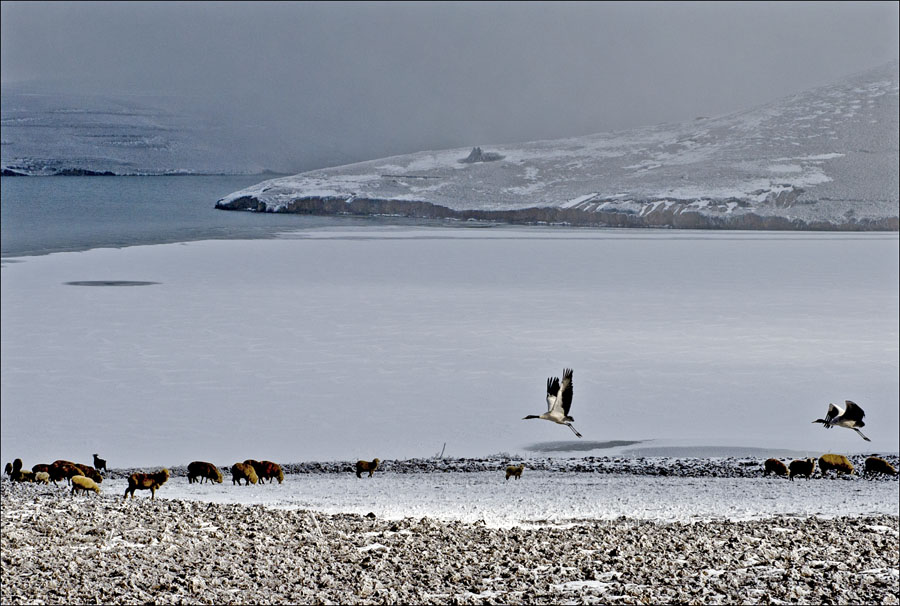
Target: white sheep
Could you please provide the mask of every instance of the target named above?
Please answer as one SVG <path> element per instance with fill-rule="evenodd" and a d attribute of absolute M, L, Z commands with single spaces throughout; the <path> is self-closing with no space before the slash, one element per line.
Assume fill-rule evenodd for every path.
<path fill-rule="evenodd" d="M 77 489 L 84 492 L 88 491 L 92 491 L 100 495 L 100 487 L 91 479 L 83 475 L 81 476 L 75 476 L 71 478 L 72 488 L 71 494 L 74 496 Z"/>

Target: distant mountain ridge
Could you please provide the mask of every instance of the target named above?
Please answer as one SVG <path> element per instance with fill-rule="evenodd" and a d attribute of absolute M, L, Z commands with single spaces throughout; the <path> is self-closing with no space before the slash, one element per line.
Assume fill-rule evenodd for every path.
<path fill-rule="evenodd" d="M 622 227 L 653 227 L 757 229 L 898 230 L 900 140 L 898 63 L 894 62 L 833 84 L 806 91 L 757 108 L 718 117 L 573 138 L 415 153 L 308 172 L 267 181 L 229 195 L 216 203 L 219 209 L 318 214 L 391 215 L 414 217 Z"/>

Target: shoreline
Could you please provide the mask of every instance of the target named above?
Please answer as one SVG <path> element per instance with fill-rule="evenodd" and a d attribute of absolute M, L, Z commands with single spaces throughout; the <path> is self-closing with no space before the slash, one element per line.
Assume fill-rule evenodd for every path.
<path fill-rule="evenodd" d="M 736 230 L 765 231 L 838 232 L 900 232 L 900 218 L 893 216 L 880 217 L 846 218 L 841 222 L 833 222 L 823 218 L 806 220 L 795 217 L 757 212 L 731 213 L 725 201 L 713 206 L 718 212 L 706 213 L 690 207 L 700 200 L 665 205 L 666 199 L 641 201 L 645 210 L 639 213 L 617 210 L 601 210 L 596 203 L 583 207 L 561 206 L 531 206 L 513 209 L 458 209 L 423 200 L 417 200 L 347 196 L 296 196 L 287 201 L 268 202 L 253 194 L 237 196 L 237 192 L 217 201 L 214 209 L 258 213 L 278 213 L 319 216 L 396 217 L 417 219 L 495 222 L 511 225 L 557 225 L 573 227 L 731 231 Z"/>
<path fill-rule="evenodd" d="M 585 226 L 563 223 L 517 223 L 505 221 L 413 218 L 393 215 L 307 214 L 278 213 L 302 218 L 316 223 L 292 226 L 283 223 L 271 225 L 257 223 L 238 233 L 215 234 L 210 231 L 188 236 L 182 234 L 169 236 L 137 237 L 130 241 L 101 241 L 89 244 L 48 245 L 25 249 L 16 247 L 0 254 L 2 263 L 19 263 L 30 258 L 65 253 L 78 253 L 106 249 L 126 249 L 134 247 L 175 245 L 214 241 L 239 242 L 259 240 L 281 240 L 322 238 L 321 233 L 331 231 L 342 232 L 339 238 L 368 237 L 361 234 L 346 234 L 346 230 L 423 229 L 439 232 L 443 230 L 490 231 L 491 238 L 508 237 L 510 233 L 523 234 L 536 239 L 551 237 L 683 237 L 708 238 L 773 237 L 777 238 L 798 237 L 813 239 L 818 237 L 863 238 L 897 237 L 900 230 L 893 229 L 879 230 L 843 230 L 732 228 L 723 229 L 658 226 L 636 227 L 604 226 Z M 425 237 L 447 238 L 439 233 Z"/>
<path fill-rule="evenodd" d="M 773 518 L 781 515 L 824 518 L 893 515 L 897 512 L 898 486 L 897 476 L 878 481 L 832 474 L 825 478 L 787 480 L 783 477 L 711 477 L 546 471 L 526 469 L 521 479 L 506 480 L 505 469 L 488 471 L 416 473 L 378 472 L 372 477 L 357 478 L 354 473 L 302 473 L 285 475 L 282 483 L 275 482 L 236 486 L 228 470 L 222 473 L 223 482 L 190 483 L 187 478 L 173 473 L 157 492 L 156 500 L 255 506 L 286 510 L 311 510 L 327 514 L 375 515 L 380 519 L 429 518 L 470 523 L 481 522 L 489 527 L 502 528 L 572 523 L 587 520 L 613 520 L 623 517 L 660 522 L 739 521 Z M 67 498 L 76 501 L 65 481 L 57 485 L 7 483 L 9 492 L 38 500 Z M 126 479 L 108 474 L 99 487 L 101 500 L 121 501 L 128 485 Z M 137 493 L 137 501 L 150 499 L 149 493 Z"/>
<path fill-rule="evenodd" d="M 630 519 L 590 520 L 531 528 L 488 528 L 482 523 L 446 522 L 427 517 L 387 520 L 352 514 L 326 514 L 304 510 L 281 510 L 258 505 L 218 504 L 171 500 L 71 497 L 66 490 L 50 496 L 11 490 L 8 482 L 2 482 L 2 601 L 9 604 L 49 602 L 90 603 L 186 602 L 197 603 L 400 603 L 555 603 L 575 599 L 584 603 L 734 603 L 765 602 L 898 603 L 898 515 L 830 518 L 783 516 L 751 521 L 655 522 Z"/>
<path fill-rule="evenodd" d="M 380 461 L 376 474 L 387 472 L 405 474 L 500 472 L 507 466 L 524 462 L 527 470 L 564 473 L 587 473 L 649 476 L 737 478 L 763 477 L 765 458 L 754 456 L 702 457 L 634 456 L 622 455 L 565 457 L 511 456 L 416 458 Z M 350 474 L 354 472 L 355 460 L 279 463 L 286 475 L 307 474 Z M 897 453 L 847 454 L 846 456 L 854 466 L 856 478 L 877 481 L 898 481 L 900 476 L 886 476 L 882 474 L 867 477 L 863 475 L 865 459 L 870 456 L 878 456 L 888 461 L 895 469 L 900 468 L 900 457 Z M 151 466 L 111 468 L 105 478 L 126 478 L 133 472 L 156 472 L 164 466 Z M 187 463 L 165 467 L 170 471 L 171 477 L 187 477 Z M 230 467 L 232 463 L 217 465 L 226 477 L 230 479 Z M 844 474 L 829 473 L 829 479 L 839 478 L 847 479 Z M 791 457 L 780 457 L 774 448 L 775 457 L 788 462 Z M 820 471 L 816 469 L 812 478 L 821 479 Z"/>

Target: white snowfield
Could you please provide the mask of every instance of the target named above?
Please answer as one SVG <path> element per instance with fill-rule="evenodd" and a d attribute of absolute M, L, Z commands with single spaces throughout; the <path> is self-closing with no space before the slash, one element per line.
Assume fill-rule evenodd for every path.
<path fill-rule="evenodd" d="M 487 155 L 501 157 L 491 161 L 461 162 L 474 150 L 467 148 L 423 152 L 348 165 L 269 180 L 226 196 L 218 205 L 225 208 L 245 197 L 265 203 L 267 211 L 290 211 L 291 202 L 307 199 L 374 200 L 425 202 L 457 211 L 510 211 L 545 207 L 646 216 L 658 214 L 657 224 L 671 224 L 671 215 L 692 211 L 705 216 L 754 215 L 839 224 L 863 220 L 879 220 L 898 217 L 898 66 L 896 62 L 832 85 L 804 92 L 754 109 L 725 116 L 573 138 L 501 145 L 480 145 Z"/>
<path fill-rule="evenodd" d="M 761 519 L 782 515 L 830 517 L 896 514 L 899 484 L 895 481 L 868 481 L 861 478 L 789 481 L 783 478 L 697 478 L 534 471 L 526 468 L 521 480 L 505 480 L 503 471 L 463 473 L 403 474 L 378 472 L 371 478 L 357 479 L 354 474 L 288 474 L 283 484 L 235 486 L 227 473 L 222 484 L 189 484 L 185 477 L 173 477 L 158 490 L 157 498 L 219 503 L 237 503 L 287 509 L 306 509 L 329 514 L 350 513 L 365 515 L 370 512 L 383 519 L 430 517 L 474 523 L 480 521 L 493 528 L 524 525 L 567 524 L 588 519 L 612 520 L 620 517 L 667 522 L 726 519 L 735 520 Z M 127 484 L 123 479 L 103 481 L 101 488 L 104 495 L 121 499 Z M 150 497 L 147 492 L 137 494 L 138 501 Z"/>
<path fill-rule="evenodd" d="M 898 452 L 899 235 L 522 228 L 404 228 L 396 227 L 317 228 L 272 240 L 218 240 L 3 259 L 0 305 L 0 454 L 3 463 L 22 457 L 26 467 L 59 459 L 88 462 L 95 451 L 113 467 L 176 466 L 200 459 L 226 465 L 249 458 L 282 462 L 410 459 L 430 456 L 473 457 L 507 452 L 511 459 L 533 451 L 556 456 L 547 446 L 564 441 L 578 447 L 614 440 L 647 440 L 627 447 L 653 457 L 660 446 L 742 446 L 767 449 L 772 457 L 788 449 L 807 455 Z M 583 440 L 557 424 L 521 418 L 546 411 L 546 379 L 574 368 L 573 418 Z M 812 421 L 848 398 L 865 409 L 867 443 L 847 428 L 826 429 Z M 612 456 L 611 448 L 592 448 L 577 455 Z"/>

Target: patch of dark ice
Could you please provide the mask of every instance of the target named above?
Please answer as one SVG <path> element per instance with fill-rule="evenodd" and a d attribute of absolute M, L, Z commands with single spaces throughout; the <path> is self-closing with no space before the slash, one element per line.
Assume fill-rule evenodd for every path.
<path fill-rule="evenodd" d="M 577 451 L 587 451 L 629 446 L 642 443 L 642 440 L 622 440 L 600 441 L 578 441 L 570 440 L 568 441 L 556 441 L 535 443 L 524 447 L 525 450 L 535 452 L 554 452 Z"/>
<path fill-rule="evenodd" d="M 66 285 L 85 286 L 136 286 L 155 285 L 160 282 L 148 281 L 113 280 L 88 280 L 86 281 L 73 281 L 65 282 Z"/>

